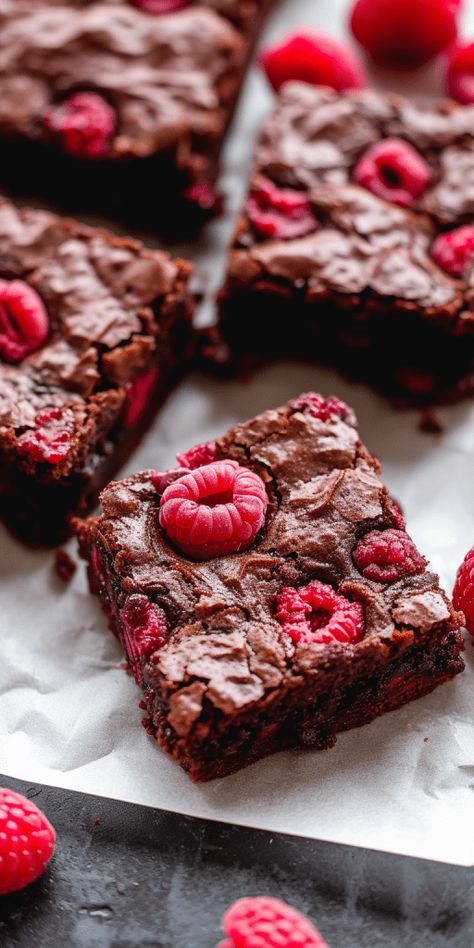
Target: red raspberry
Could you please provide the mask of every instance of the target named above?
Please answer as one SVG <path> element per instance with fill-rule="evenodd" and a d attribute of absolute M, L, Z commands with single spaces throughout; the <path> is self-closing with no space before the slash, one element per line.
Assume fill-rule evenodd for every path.
<path fill-rule="evenodd" d="M 455 608 L 463 612 L 465 616 L 467 630 L 474 636 L 474 546 L 466 555 L 457 572 L 453 593 L 453 603 Z"/>
<path fill-rule="evenodd" d="M 297 80 L 314 85 L 325 85 L 340 91 L 351 88 L 363 88 L 368 84 L 365 69 L 355 53 L 341 43 L 326 35 L 310 31 L 303 33 L 296 33 L 290 36 L 282 43 L 262 51 L 261 62 L 270 83 L 277 92 L 285 82 Z"/>
<path fill-rule="evenodd" d="M 449 93 L 456 100 L 464 104 L 474 104 L 474 41 L 468 44 L 456 46 L 450 53 L 448 58 L 447 75 L 447 85 Z"/>
<path fill-rule="evenodd" d="M 411 538 L 404 531 L 391 529 L 375 530 L 368 533 L 360 540 L 353 553 L 353 559 L 357 568 L 365 578 L 384 583 L 392 583 L 403 577 L 416 574 L 422 572 L 427 564 L 426 560 L 421 556 Z"/>
<path fill-rule="evenodd" d="M 64 414 L 58 408 L 38 414 L 35 419 L 35 429 L 27 431 L 17 439 L 17 446 L 19 451 L 29 455 L 33 461 L 54 464 L 62 462 L 67 456 L 71 448 L 71 432 L 65 427 L 60 427 L 64 422 Z"/>
<path fill-rule="evenodd" d="M 95 93 L 87 92 L 78 92 L 47 111 L 44 116 L 44 123 L 47 128 L 60 136 L 63 149 L 70 155 L 81 158 L 101 158 L 108 152 L 116 123 L 115 111 L 103 97 Z"/>
<path fill-rule="evenodd" d="M 165 615 L 162 609 L 151 601 L 144 595 L 133 594 L 129 597 L 125 605 L 120 611 L 121 628 L 125 650 L 137 684 L 141 684 L 141 677 L 140 662 L 148 657 L 166 643 L 168 635 L 168 629 Z"/>
<path fill-rule="evenodd" d="M 272 181 L 267 178 L 260 176 L 254 184 L 246 206 L 248 215 L 255 230 L 264 237 L 278 239 L 293 239 L 304 236 L 316 230 L 318 225 L 306 196 L 300 191 L 278 188 Z"/>
<path fill-rule="evenodd" d="M 425 191 L 431 180 L 430 168 L 413 147 L 403 140 L 394 138 L 383 140 L 369 148 L 358 162 L 353 172 L 356 182 L 386 201 L 405 207 L 411 207 L 419 196 Z"/>
<path fill-rule="evenodd" d="M 344 402 L 333 396 L 325 399 L 322 395 L 310 392 L 302 395 L 297 398 L 290 401 L 289 405 L 296 411 L 307 413 L 319 419 L 324 422 L 329 422 L 332 418 L 337 417 L 344 418 L 352 414 L 351 410 Z"/>
<path fill-rule="evenodd" d="M 39 877 L 43 872 L 47 863 L 53 854 L 56 836 L 54 829 L 44 815 L 35 804 L 21 795 L 7 788 L 0 788 L 0 896 L 23 888 Z"/>
<path fill-rule="evenodd" d="M 221 944 L 221 948 L 327 948 L 326 944 L 312 924 L 299 912 L 285 903 L 275 898 L 261 896 L 252 898 L 243 898 L 234 903 L 225 914 L 222 920 L 223 929 L 228 939 Z"/>
<path fill-rule="evenodd" d="M 166 14 L 176 12 L 182 9 L 188 5 L 189 0 L 132 0 L 134 6 L 146 13 L 153 14 Z"/>
<path fill-rule="evenodd" d="M 264 483 L 258 475 L 234 461 L 226 460 L 212 463 L 199 468 L 185 475 L 165 489 L 160 501 L 160 524 L 177 547 L 194 559 L 200 560 L 244 550 L 249 547 L 264 524 L 268 501 Z"/>
<path fill-rule="evenodd" d="M 131 428 L 139 421 L 149 404 L 155 388 L 158 378 L 158 373 L 156 369 L 151 368 L 135 378 L 132 382 L 127 385 L 126 394 L 123 412 L 123 423 L 125 428 Z"/>
<path fill-rule="evenodd" d="M 177 460 L 180 466 L 184 468 L 193 469 L 212 463 L 215 459 L 216 450 L 215 441 L 208 441 L 196 445 L 183 454 L 177 455 Z"/>
<path fill-rule="evenodd" d="M 34 289 L 24 282 L 17 280 L 10 281 L 0 280 L 0 355 L 10 362 L 19 362 L 29 353 L 39 348 L 46 340 L 49 328 L 47 312 L 42 301 Z"/>
<path fill-rule="evenodd" d="M 222 198 L 216 192 L 210 183 L 204 179 L 200 179 L 185 190 L 183 194 L 184 199 L 196 205 L 204 211 L 213 212 L 217 213 L 221 207 L 222 203 Z"/>
<path fill-rule="evenodd" d="M 332 587 L 315 579 L 307 585 L 299 588 L 284 587 L 277 597 L 276 616 L 284 631 L 296 642 L 327 644 L 336 641 L 346 643 L 355 643 L 362 637 L 364 630 L 363 606 L 358 602 L 352 602 L 336 592 Z"/>
<path fill-rule="evenodd" d="M 474 258 L 474 225 L 465 225 L 448 232 L 440 234 L 433 244 L 432 256 L 437 265 L 454 277 L 461 277 L 469 264 Z"/>
<path fill-rule="evenodd" d="M 350 24 L 354 36 L 377 63 L 385 67 L 399 69 L 409 69 L 424 64 L 448 47 L 457 37 L 457 17 L 460 11 L 461 4 L 460 0 L 382 0 L 356 0 L 351 13 Z"/>

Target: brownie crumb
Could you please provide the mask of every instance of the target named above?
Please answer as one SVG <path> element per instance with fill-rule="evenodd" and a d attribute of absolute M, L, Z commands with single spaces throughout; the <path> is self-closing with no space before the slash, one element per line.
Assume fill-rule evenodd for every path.
<path fill-rule="evenodd" d="M 421 414 L 418 429 L 424 433 L 437 434 L 442 434 L 444 430 L 443 425 L 438 415 L 431 409 L 426 409 Z"/>
<path fill-rule="evenodd" d="M 57 575 L 62 581 L 66 583 L 70 582 L 77 569 L 77 564 L 63 548 L 56 551 L 54 568 Z"/>

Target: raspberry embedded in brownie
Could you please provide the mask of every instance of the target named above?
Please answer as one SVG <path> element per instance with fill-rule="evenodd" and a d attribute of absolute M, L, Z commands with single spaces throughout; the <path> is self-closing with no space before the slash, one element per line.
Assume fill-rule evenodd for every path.
<path fill-rule="evenodd" d="M 353 412 L 340 400 L 310 393 L 233 428 L 211 445 L 201 446 L 187 457 L 204 463 L 159 473 L 148 470 L 107 486 L 101 496 L 103 514 L 76 524 L 82 556 L 88 561 L 91 590 L 97 595 L 144 691 L 145 727 L 161 746 L 179 762 L 194 781 L 228 774 L 269 753 L 291 747 L 330 747 L 338 731 L 359 725 L 428 692 L 462 670 L 462 615 L 457 614 L 405 530 L 399 511 L 379 477 L 379 465 L 360 441 Z M 212 527 L 212 548 L 201 540 L 209 522 Z M 251 530 L 243 538 L 239 532 L 243 511 Z M 161 514 L 171 504 L 169 519 Z"/>

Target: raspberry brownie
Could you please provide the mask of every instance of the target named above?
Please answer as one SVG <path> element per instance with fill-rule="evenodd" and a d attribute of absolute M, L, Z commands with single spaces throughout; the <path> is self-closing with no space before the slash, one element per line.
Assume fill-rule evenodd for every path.
<path fill-rule="evenodd" d="M 77 524 L 82 556 L 88 561 L 91 590 L 99 596 L 112 628 L 121 641 L 136 680 L 144 690 L 145 728 L 195 781 L 224 776 L 271 752 L 292 747 L 331 747 L 338 731 L 358 726 L 428 692 L 463 670 L 462 614 L 455 611 L 405 529 L 403 517 L 380 480 L 378 464 L 361 443 L 352 411 L 337 399 L 309 393 L 236 427 L 214 442 L 198 446 L 178 459 L 179 468 L 161 473 L 146 471 L 111 484 L 100 495 L 104 514 Z"/>
<path fill-rule="evenodd" d="M 0 199 L 0 513 L 17 533 L 30 542 L 53 544 L 67 534 L 69 513 L 87 509 L 139 440 L 155 413 L 160 400 L 183 371 L 193 352 L 192 301 L 187 289 L 191 265 L 127 238 L 119 238 L 43 211 L 19 209 L 5 199 Z"/>
<path fill-rule="evenodd" d="M 19 195 L 46 197 L 75 212 L 85 210 L 113 214 L 156 231 L 188 231 L 219 207 L 213 187 L 218 171 L 219 154 L 243 80 L 246 66 L 264 15 L 274 0 L 43 0 L 5 0 L 0 5 L 0 138 L 2 150 L 0 185 L 14 188 Z"/>
<path fill-rule="evenodd" d="M 425 403 L 474 394 L 474 108 L 446 102 L 423 108 L 401 98 L 365 90 L 339 93 L 301 83 L 286 84 L 260 138 L 248 199 L 241 216 L 230 253 L 226 283 L 221 293 L 219 331 L 213 333 L 207 354 L 224 367 L 249 356 L 310 358 L 336 366 L 352 377 L 366 381 L 396 400 Z"/>

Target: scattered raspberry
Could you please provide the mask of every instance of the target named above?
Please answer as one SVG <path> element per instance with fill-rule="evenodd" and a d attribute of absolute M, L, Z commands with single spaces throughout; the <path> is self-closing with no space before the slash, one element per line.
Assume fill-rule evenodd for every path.
<path fill-rule="evenodd" d="M 246 549 L 254 540 L 264 523 L 268 502 L 264 483 L 258 475 L 234 461 L 226 460 L 212 463 L 199 468 L 183 476 L 164 490 L 160 503 L 160 523 L 170 539 L 185 553 L 198 561 Z"/>
<path fill-rule="evenodd" d="M 225 914 L 222 920 L 222 926 L 228 940 L 221 944 L 221 948 L 327 948 L 326 944 L 312 924 L 299 912 L 285 903 L 275 898 L 261 896 L 252 898 L 243 898 L 234 903 Z"/>
<path fill-rule="evenodd" d="M 422 572 L 428 563 L 419 553 L 410 537 L 405 532 L 389 528 L 381 531 L 375 530 L 368 533 L 360 540 L 353 553 L 353 559 L 357 568 L 365 578 L 384 583 L 392 583 L 403 577 L 416 574 Z"/>
<path fill-rule="evenodd" d="M 399 69 L 409 69 L 426 63 L 445 49 L 454 41 L 457 35 L 457 17 L 460 11 L 461 0 L 383 0 L 356 0 L 351 13 L 350 24 L 354 36 L 376 63 L 385 67 Z"/>
<path fill-rule="evenodd" d="M 254 229 L 264 237 L 284 240 L 293 239 L 304 236 L 316 230 L 318 225 L 306 196 L 300 191 L 277 187 L 270 179 L 260 176 L 254 184 L 246 206 L 247 212 Z"/>
<path fill-rule="evenodd" d="M 58 577 L 65 583 L 69 582 L 72 578 L 77 569 L 77 565 L 66 550 L 60 549 L 55 552 L 55 571 Z"/>
<path fill-rule="evenodd" d="M 222 200 L 210 183 L 204 179 L 200 179 L 184 191 L 183 195 L 184 199 L 196 205 L 204 211 L 216 213 L 219 211 L 222 205 Z"/>
<path fill-rule="evenodd" d="M 49 329 L 48 315 L 42 301 L 34 289 L 27 284 L 19 280 L 8 281 L 0 279 L 0 356 L 11 362 L 19 362 L 29 353 L 39 348 L 46 340 Z"/>
<path fill-rule="evenodd" d="M 474 636 L 474 546 L 466 555 L 457 572 L 453 593 L 453 603 L 455 608 L 463 612 L 465 616 L 467 630 Z"/>
<path fill-rule="evenodd" d="M 66 459 L 72 446 L 71 433 L 64 425 L 64 414 L 59 408 L 39 413 L 35 419 L 35 429 L 26 431 L 17 440 L 17 447 L 20 452 L 29 455 L 34 462 L 44 462 L 52 464 L 60 463 Z"/>
<path fill-rule="evenodd" d="M 140 662 L 147 659 L 152 653 L 160 648 L 166 643 L 168 632 L 166 618 L 162 609 L 151 601 L 144 595 L 134 594 L 129 597 L 125 605 L 120 611 L 121 630 L 123 638 L 123 644 L 137 684 L 141 684 L 141 677 Z"/>
<path fill-rule="evenodd" d="M 53 853 L 56 837 L 55 831 L 44 815 L 33 802 L 7 788 L 0 788 L 0 896 L 23 888 L 41 875 Z"/>
<path fill-rule="evenodd" d="M 177 460 L 181 467 L 190 469 L 194 469 L 212 463 L 215 459 L 216 450 L 215 441 L 208 441 L 194 446 L 185 453 L 177 456 Z"/>
<path fill-rule="evenodd" d="M 450 53 L 448 58 L 447 75 L 447 85 L 449 94 L 458 101 L 464 104 L 474 104 L 474 41 L 465 45 L 456 46 Z"/>
<path fill-rule="evenodd" d="M 78 92 L 48 110 L 44 116 L 44 125 L 52 132 L 59 135 L 64 151 L 72 156 L 82 158 L 101 158 L 108 152 L 116 123 L 116 118 L 114 110 L 102 96 L 91 92 Z"/>
<path fill-rule="evenodd" d="M 474 259 L 474 225 L 465 225 L 451 231 L 440 234 L 434 242 L 432 250 L 432 256 L 437 265 L 455 278 L 462 276 L 467 267 Z"/>
<path fill-rule="evenodd" d="M 356 54 L 343 44 L 326 35 L 310 31 L 303 33 L 296 33 L 287 38 L 284 42 L 262 51 L 261 62 L 270 83 L 277 92 L 285 82 L 296 80 L 315 85 L 325 85 L 340 91 L 352 88 L 363 88 L 368 84 L 365 69 Z"/>
<path fill-rule="evenodd" d="M 319 394 L 310 392 L 303 394 L 297 398 L 290 401 L 289 405 L 296 411 L 310 414 L 324 422 L 328 422 L 335 417 L 345 418 L 352 415 L 351 409 L 343 402 L 336 397 L 332 396 L 327 399 Z"/>
<path fill-rule="evenodd" d="M 158 371 L 152 367 L 140 375 L 127 385 L 126 394 L 123 412 L 123 423 L 125 428 L 131 428 L 137 423 L 149 405 L 152 396 L 158 379 Z"/>
<path fill-rule="evenodd" d="M 364 622 L 362 605 L 358 602 L 352 602 L 336 592 L 332 587 L 315 579 L 307 585 L 299 588 L 284 587 L 277 597 L 276 616 L 286 634 L 290 636 L 294 642 L 328 644 L 333 642 L 354 643 L 360 640 L 364 631 Z"/>
<path fill-rule="evenodd" d="M 153 14 L 157 14 L 161 15 L 179 11 L 189 4 L 189 0 L 132 0 L 134 6 L 146 13 Z"/>
<path fill-rule="evenodd" d="M 425 191 L 431 180 L 431 172 L 427 164 L 410 144 L 401 139 L 392 138 L 383 140 L 369 148 L 357 163 L 353 173 L 356 182 L 386 201 L 405 207 L 411 207 L 419 196 Z"/>

